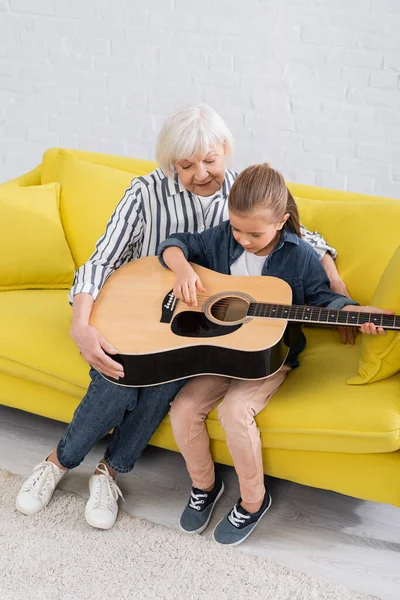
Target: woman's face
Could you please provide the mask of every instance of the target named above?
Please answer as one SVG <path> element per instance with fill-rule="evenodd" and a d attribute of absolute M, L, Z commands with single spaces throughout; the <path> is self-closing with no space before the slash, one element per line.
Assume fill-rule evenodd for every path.
<path fill-rule="evenodd" d="M 220 144 L 210 150 L 206 155 L 198 154 L 188 159 L 182 159 L 175 162 L 174 166 L 180 181 L 187 190 L 199 196 L 210 196 L 217 192 L 221 187 L 225 177 L 226 164 L 225 162 L 226 150 L 224 144 Z"/>

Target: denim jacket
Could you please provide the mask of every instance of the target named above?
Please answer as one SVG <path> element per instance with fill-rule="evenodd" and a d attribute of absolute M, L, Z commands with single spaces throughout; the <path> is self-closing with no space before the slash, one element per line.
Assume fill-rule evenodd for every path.
<path fill-rule="evenodd" d="M 277 277 L 285 281 L 290 285 L 293 295 L 293 304 L 317 306 L 340 309 L 347 305 L 357 305 L 358 303 L 344 296 L 331 291 L 328 278 L 324 269 L 321 264 L 317 254 L 310 245 L 299 238 L 289 227 L 285 226 L 282 231 L 278 243 L 266 259 L 262 271 L 262 275 Z M 234 238 L 229 220 L 217 226 L 199 233 L 175 233 L 159 245 L 158 254 L 161 263 L 166 267 L 162 257 L 163 251 L 170 246 L 179 247 L 183 252 L 187 260 L 222 274 L 230 274 L 231 266 L 245 250 Z M 293 367 L 298 366 L 297 356 L 305 348 L 305 336 L 301 333 L 295 342 L 290 343 L 291 347 L 286 363 Z"/>

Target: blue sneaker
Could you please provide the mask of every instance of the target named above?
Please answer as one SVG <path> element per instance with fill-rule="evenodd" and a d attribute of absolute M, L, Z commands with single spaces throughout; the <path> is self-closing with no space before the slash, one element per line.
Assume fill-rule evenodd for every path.
<path fill-rule="evenodd" d="M 191 493 L 188 503 L 180 518 L 180 529 L 187 534 L 199 534 L 204 531 L 210 521 L 215 504 L 221 496 L 224 490 L 224 485 L 218 474 L 216 474 L 214 488 L 209 492 L 204 491 L 196 487 L 192 486 Z"/>
<path fill-rule="evenodd" d="M 233 546 L 238 545 L 246 540 L 248 536 L 252 533 L 258 523 L 273 503 L 270 495 L 267 490 L 262 505 L 258 512 L 254 513 L 247 512 L 240 504 L 241 500 L 240 498 L 232 509 L 216 526 L 213 533 L 214 540 L 221 544 Z"/>

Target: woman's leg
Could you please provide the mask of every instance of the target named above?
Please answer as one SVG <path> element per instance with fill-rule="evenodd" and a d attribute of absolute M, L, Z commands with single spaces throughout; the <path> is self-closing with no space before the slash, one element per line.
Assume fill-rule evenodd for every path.
<path fill-rule="evenodd" d="M 267 404 L 269 400 L 283 382 L 290 368 L 285 366 L 273 375 L 265 379 L 256 381 L 249 381 L 233 380 L 223 401 L 218 408 L 219 417 L 226 434 L 226 440 L 238 476 L 242 500 L 241 505 L 249 512 L 256 512 L 260 509 L 265 495 L 264 476 L 260 433 L 254 418 Z"/>
<path fill-rule="evenodd" d="M 92 379 L 87 392 L 75 412 L 72 420 L 57 447 L 57 461 L 65 469 L 72 469 L 79 465 L 98 440 L 105 436 L 108 432 L 122 422 L 127 411 L 133 411 L 137 404 L 139 389 L 120 386 L 111 383 L 95 370 L 91 368 L 90 373 Z"/>
<path fill-rule="evenodd" d="M 103 460 L 109 470 L 120 473 L 126 473 L 132 470 L 136 461 L 141 455 L 153 435 L 168 412 L 171 403 L 179 391 L 186 382 L 186 379 L 160 385 L 141 388 L 137 388 L 136 404 L 132 409 L 128 409 L 120 425 L 115 428 Z"/>
<path fill-rule="evenodd" d="M 134 388 L 125 388 L 111 384 L 92 368 L 90 372 L 92 380 L 87 392 L 80 404 L 76 410 L 73 418 L 56 450 L 49 455 L 48 459 L 36 465 L 31 476 L 23 483 L 16 500 L 16 509 L 26 514 L 35 514 L 49 503 L 56 487 L 67 470 L 78 466 L 96 442 L 122 421 L 127 410 L 131 410 L 136 406 L 138 390 Z M 111 471 L 108 476 L 113 476 Z"/>
<path fill-rule="evenodd" d="M 184 458 L 194 486 L 206 492 L 214 487 L 214 466 L 209 447 L 209 438 L 205 423 L 207 415 L 217 404 L 229 387 L 231 379 L 226 377 L 210 376 L 200 376 L 193 378 L 182 388 L 171 405 L 170 416 L 174 437 L 180 451 Z"/>

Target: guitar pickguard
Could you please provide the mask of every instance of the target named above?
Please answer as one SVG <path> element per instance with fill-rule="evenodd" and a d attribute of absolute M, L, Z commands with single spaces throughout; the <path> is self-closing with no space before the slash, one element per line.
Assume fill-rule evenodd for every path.
<path fill-rule="evenodd" d="M 203 312 L 185 311 L 175 316 L 171 325 L 171 329 L 174 334 L 185 337 L 200 338 L 215 337 L 229 334 L 240 328 L 242 324 L 230 326 L 224 325 L 219 325 L 209 320 Z"/>

